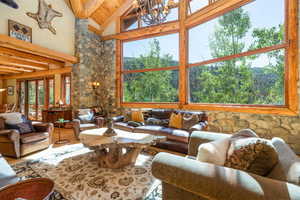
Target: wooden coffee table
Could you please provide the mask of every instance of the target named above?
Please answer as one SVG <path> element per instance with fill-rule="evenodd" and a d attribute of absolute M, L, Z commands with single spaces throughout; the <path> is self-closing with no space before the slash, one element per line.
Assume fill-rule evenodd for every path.
<path fill-rule="evenodd" d="M 140 133 L 134 133 L 116 129 L 114 129 L 118 136 L 108 137 L 102 135 L 108 129 L 104 128 L 98 128 L 84 131 L 80 133 L 79 138 L 82 143 L 87 147 L 95 152 L 99 161 L 99 166 L 105 168 L 110 168 L 115 169 L 124 167 L 128 165 L 135 164 L 137 157 L 141 151 L 143 149 L 159 142 L 166 141 L 166 136 L 156 136 L 148 134 Z"/>

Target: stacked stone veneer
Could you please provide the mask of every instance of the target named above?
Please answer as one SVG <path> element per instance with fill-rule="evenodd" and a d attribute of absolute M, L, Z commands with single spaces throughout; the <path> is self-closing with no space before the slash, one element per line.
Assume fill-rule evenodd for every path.
<path fill-rule="evenodd" d="M 116 106 L 116 90 L 115 55 L 115 41 L 101 41 L 100 37 L 92 32 L 88 31 L 88 20 L 84 19 L 76 19 L 76 26 L 75 45 L 76 55 L 79 59 L 79 63 L 73 66 L 72 75 L 72 100 L 74 109 L 91 107 L 96 106 L 101 106 L 107 112 L 118 113 L 119 110 Z M 92 89 L 91 82 L 99 82 L 101 86 L 96 89 Z"/>

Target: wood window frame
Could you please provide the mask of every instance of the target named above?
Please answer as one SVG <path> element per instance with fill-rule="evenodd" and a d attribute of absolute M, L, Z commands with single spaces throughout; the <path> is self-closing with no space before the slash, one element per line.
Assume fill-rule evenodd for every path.
<path fill-rule="evenodd" d="M 72 93 L 72 78 L 71 73 L 66 73 L 68 74 L 62 74 L 61 80 L 62 84 L 62 89 L 61 93 L 62 95 L 61 99 L 63 100 L 64 104 L 68 106 L 71 105 L 72 105 L 72 97 L 71 99 Z M 66 101 L 66 78 L 69 77 L 70 79 L 70 104 L 67 104 Z"/>
<path fill-rule="evenodd" d="M 180 0 L 179 8 L 179 20 L 165 23 L 164 24 L 122 32 L 120 26 L 120 18 L 118 25 L 119 33 L 112 36 L 105 37 L 102 39 L 117 39 L 116 45 L 116 76 L 118 105 L 125 107 L 136 108 L 170 108 L 196 110 L 219 111 L 239 112 L 263 114 L 275 114 L 295 116 L 299 114 L 298 103 L 298 89 L 297 85 L 298 77 L 298 7 L 297 0 L 285 0 L 285 22 L 286 40 L 284 44 L 279 45 L 242 53 L 244 57 L 255 53 L 265 52 L 272 49 L 285 48 L 286 52 L 285 61 L 285 105 L 252 105 L 220 104 L 189 103 L 188 96 L 189 96 L 187 70 L 195 65 L 200 63 L 196 63 L 191 65 L 188 64 L 188 29 L 211 20 L 228 12 L 249 3 L 254 0 L 219 0 L 187 16 L 187 1 Z M 156 36 L 165 35 L 171 33 L 179 33 L 179 46 L 180 50 L 179 55 L 180 60 L 179 71 L 179 103 L 146 103 L 142 102 L 138 103 L 127 103 L 122 101 L 123 97 L 122 77 L 123 43 L 125 41 L 136 40 Z M 233 58 L 238 55 L 227 56 L 227 59 Z M 218 60 L 216 59 L 209 61 L 212 62 Z"/>

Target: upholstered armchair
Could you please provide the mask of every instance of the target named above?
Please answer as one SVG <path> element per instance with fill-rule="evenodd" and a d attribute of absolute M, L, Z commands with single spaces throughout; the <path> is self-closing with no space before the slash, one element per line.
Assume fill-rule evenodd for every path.
<path fill-rule="evenodd" d="M 75 117 L 73 121 L 73 129 L 75 134 L 78 140 L 80 132 L 85 130 L 97 128 L 100 128 L 104 126 L 104 119 L 105 118 L 96 116 L 94 110 L 92 109 L 79 109 L 74 112 Z"/>
<path fill-rule="evenodd" d="M 5 156 L 9 156 L 17 158 L 47 148 L 52 144 L 53 124 L 49 123 L 37 123 L 33 125 L 35 131 L 33 132 L 21 134 L 18 130 L 12 129 L 5 129 L 5 119 L 0 117 L 0 153 Z"/>
<path fill-rule="evenodd" d="M 197 154 L 199 144 L 231 136 L 227 134 L 194 131 L 190 139 L 189 148 L 189 157 L 182 157 L 166 153 L 160 153 L 154 157 L 152 165 L 152 172 L 155 177 L 162 180 L 163 194 L 163 200 L 171 200 L 205 200 L 209 199 L 232 200 L 248 199 L 255 200 L 296 200 L 300 199 L 300 179 L 300 160 L 284 141 L 279 138 L 273 138 L 271 141 L 279 156 L 279 162 L 267 176 L 261 176 L 234 169 L 198 161 L 192 158 Z"/>

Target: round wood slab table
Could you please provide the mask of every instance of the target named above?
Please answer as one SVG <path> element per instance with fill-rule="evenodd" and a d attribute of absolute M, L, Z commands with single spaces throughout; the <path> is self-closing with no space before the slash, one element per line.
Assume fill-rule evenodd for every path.
<path fill-rule="evenodd" d="M 92 129 L 80 132 L 79 138 L 83 145 L 94 151 L 97 155 L 97 159 L 99 160 L 99 166 L 104 168 L 108 168 L 115 169 L 122 168 L 128 165 L 134 165 L 138 156 L 142 149 L 146 148 L 159 142 L 167 141 L 165 136 L 157 136 L 149 134 L 139 133 L 134 133 L 116 129 L 114 129 L 117 134 L 116 136 L 108 137 L 102 135 L 108 128 L 99 128 L 97 129 Z"/>

